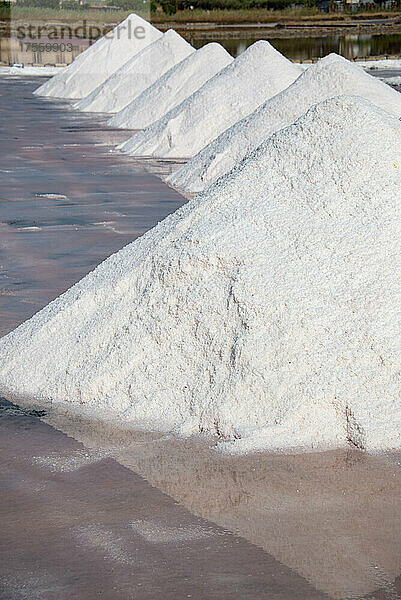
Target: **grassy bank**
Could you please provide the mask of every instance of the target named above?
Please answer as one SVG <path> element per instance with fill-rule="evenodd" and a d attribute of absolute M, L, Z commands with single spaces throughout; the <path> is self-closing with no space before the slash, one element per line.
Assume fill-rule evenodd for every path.
<path fill-rule="evenodd" d="M 316 9 L 291 10 L 291 9 L 277 11 L 262 9 L 260 10 L 216 10 L 212 11 L 192 10 L 179 11 L 175 14 L 170 16 L 160 12 L 151 13 L 151 21 L 156 24 L 179 24 L 202 23 L 227 24 L 287 22 L 304 22 L 335 21 L 342 22 L 366 19 L 378 19 L 394 17 L 401 17 L 401 10 L 394 11 L 364 12 L 349 14 L 342 13 L 330 14 L 323 14 Z M 35 7 L 25 7 L 13 6 L 8 14 L 4 12 L 1 16 L 5 20 L 9 19 L 13 22 L 38 23 L 79 23 L 85 20 L 89 23 L 115 25 L 124 19 L 131 12 L 125 10 L 105 12 L 101 11 L 85 10 L 55 9 Z M 148 20 L 149 14 L 145 13 L 141 15 Z"/>
<path fill-rule="evenodd" d="M 159 24 L 172 23 L 200 23 L 231 24 L 254 23 L 265 23 L 299 21 L 338 21 L 343 22 L 349 20 L 367 19 L 386 18 L 398 16 L 401 18 L 401 10 L 389 11 L 366 11 L 352 14 L 344 13 L 340 13 L 324 14 L 315 8 L 293 9 L 288 8 L 283 10 L 269 10 L 265 9 L 255 10 L 225 10 L 203 11 L 192 10 L 179 11 L 175 14 L 170 16 L 159 13 L 152 14 L 152 21 Z"/>

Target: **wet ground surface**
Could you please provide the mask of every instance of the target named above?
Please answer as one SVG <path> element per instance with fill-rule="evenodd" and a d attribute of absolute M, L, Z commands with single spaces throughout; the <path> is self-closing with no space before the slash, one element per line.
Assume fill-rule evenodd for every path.
<path fill-rule="evenodd" d="M 0 155 L 0 335 L 4 335 L 73 284 L 105 258 L 143 233 L 184 202 L 183 198 L 130 158 L 110 152 L 114 145 L 128 138 L 130 133 L 111 130 L 104 126 L 106 118 L 85 115 L 72 110 L 68 103 L 61 101 L 49 101 L 33 96 L 31 92 L 40 84 L 41 78 L 24 79 L 0 77 Z M 168 164 L 158 170 L 168 169 Z"/>
<path fill-rule="evenodd" d="M 259 454 L 242 457 L 225 456 L 209 448 L 210 440 L 181 440 L 156 433 L 132 431 L 39 407 L 19 407 L 2 398 L 0 404 L 0 600 L 154 600 L 168 598 L 204 600 L 307 600 L 335 598 L 394 600 L 401 599 L 401 455 L 371 457 L 353 449 L 293 456 Z M 111 142 L 126 138 L 126 133 L 107 130 L 103 118 L 74 114 L 65 102 L 47 101 L 30 95 L 38 81 L 0 79 L 2 158 L 0 165 L 0 333 L 6 333 L 95 266 L 100 260 L 146 230 L 185 200 L 144 169 L 144 164 L 109 152 Z M 148 163 L 153 172 L 163 172 L 169 165 Z"/>
<path fill-rule="evenodd" d="M 354 449 L 292 456 L 259 454 L 235 458 L 217 453 L 201 440 L 181 440 L 166 435 L 118 429 L 74 415 L 24 408 L 0 399 L 0 600 L 96 600 L 147 600 L 171 598 L 205 600 L 261 600 L 323 600 L 345 598 L 372 600 L 398 600 L 401 596 L 401 534 L 399 504 L 401 485 L 401 456 L 370 457 Z"/>
<path fill-rule="evenodd" d="M 396 77 L 401 77 L 401 70 L 399 69 L 373 69 L 369 71 L 369 75 L 370 74 L 377 77 L 386 79 Z M 392 86 L 399 90 L 401 86 Z"/>
<path fill-rule="evenodd" d="M 195 516 L 133 472 L 100 451 L 91 453 L 80 443 L 39 420 L 35 414 L 30 414 L 2 400 L 0 404 L 1 525 L 0 562 L 0 599 L 5 600 L 92 600 L 100 598 L 107 600 L 144 600 L 193 598 L 199 600 L 290 598 L 326 599 L 325 595 L 316 591 L 301 577 L 250 543 L 205 520 Z"/>

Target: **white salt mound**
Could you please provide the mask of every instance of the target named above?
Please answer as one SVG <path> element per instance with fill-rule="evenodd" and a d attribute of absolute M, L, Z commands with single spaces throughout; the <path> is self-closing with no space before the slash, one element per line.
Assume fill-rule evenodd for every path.
<path fill-rule="evenodd" d="M 220 44 L 210 43 L 190 55 L 166 73 L 144 92 L 108 121 L 108 125 L 119 128 L 134 129 L 143 129 L 160 118 L 195 92 L 206 82 L 234 60 L 231 56 Z"/>
<path fill-rule="evenodd" d="M 73 62 L 54 77 L 39 87 L 34 93 L 38 95 L 55 97 L 72 98 L 82 98 L 86 96 L 96 88 L 133 56 L 157 39 L 162 36 L 162 33 L 138 15 L 132 14 L 105 36 L 101 38 L 79 55 Z"/>
<path fill-rule="evenodd" d="M 76 103 L 73 107 L 81 111 L 113 113 L 118 112 L 150 86 L 175 65 L 191 54 L 195 52 L 194 48 L 173 30 L 169 30 L 161 37 L 134 56 L 87 96 Z"/>
<path fill-rule="evenodd" d="M 172 158 L 192 156 L 224 130 L 257 108 L 260 104 L 292 83 L 299 75 L 302 69 L 285 58 L 266 41 L 259 41 L 251 46 L 229 65 L 204 84 L 200 89 L 157 121 L 142 131 L 135 134 L 119 148 L 129 154 L 143 156 L 172 157 Z"/>
<path fill-rule="evenodd" d="M 328 98 L 343 94 L 357 95 L 396 115 L 401 117 L 401 94 L 365 72 L 359 67 L 342 57 L 335 54 L 330 54 L 310 67 L 290 86 L 275 97 L 270 99 L 252 114 L 237 123 L 223 133 L 204 148 L 186 164 L 172 174 L 167 180 L 171 185 L 183 191 L 193 193 L 201 191 L 231 169 L 250 152 L 256 148 L 274 132 L 292 123 L 312 106 Z"/>
<path fill-rule="evenodd" d="M 3 394 L 49 400 L 89 411 L 98 418 L 117 418 L 143 427 L 187 433 L 211 431 L 226 439 L 226 448 L 232 452 L 259 448 L 322 448 L 352 444 L 368 450 L 399 447 L 401 440 L 401 356 L 399 343 L 401 332 L 401 157 L 399 120 L 360 98 L 338 97 L 314 106 L 294 124 L 276 133 L 226 177 L 107 260 L 60 297 L 0 341 L 0 378 Z"/>

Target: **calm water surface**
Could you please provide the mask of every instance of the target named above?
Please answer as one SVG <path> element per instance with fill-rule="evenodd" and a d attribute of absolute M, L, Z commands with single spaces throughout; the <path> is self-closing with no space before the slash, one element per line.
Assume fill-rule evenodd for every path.
<path fill-rule="evenodd" d="M 267 29 L 264 38 L 269 40 L 278 50 L 290 59 L 301 61 L 317 59 L 326 55 L 332 51 L 351 59 L 391 55 L 401 56 L 401 34 L 379 35 L 348 33 L 344 35 L 333 35 L 322 37 L 294 37 L 282 38 L 270 37 Z M 56 50 L 44 51 L 47 39 L 42 40 L 44 45 L 32 44 L 2 36 L 0 27 L 0 62 L 8 64 L 18 62 L 29 64 L 69 64 L 82 52 L 88 47 L 90 41 L 86 39 L 81 40 L 75 39 L 69 44 L 65 44 L 65 40 L 60 40 L 55 44 Z M 228 31 L 219 34 L 218 38 L 202 36 L 183 31 L 183 35 L 194 47 L 198 48 L 209 42 L 218 41 L 234 56 L 238 55 L 258 39 L 263 39 L 263 34 L 258 37 L 242 39 L 235 30 Z"/>
<path fill-rule="evenodd" d="M 349 59 L 368 58 L 372 56 L 401 55 L 401 34 L 387 35 L 358 35 L 350 34 L 339 36 L 287 38 L 281 38 L 269 39 L 268 33 L 266 38 L 285 56 L 293 60 L 302 61 L 320 58 L 332 52 L 339 54 Z M 237 56 L 249 46 L 256 41 L 256 38 L 238 39 L 228 37 L 218 40 L 233 56 Z M 199 40 L 188 40 L 197 48 L 216 39 Z"/>
<path fill-rule="evenodd" d="M 0 335 L 7 333 L 77 281 L 105 258 L 136 238 L 182 204 L 185 199 L 162 183 L 158 177 L 148 173 L 133 160 L 119 154 L 110 154 L 115 144 L 128 138 L 129 132 L 113 131 L 104 126 L 106 118 L 85 115 L 72 110 L 68 102 L 50 101 L 32 96 L 32 92 L 40 83 L 40 79 L 24 79 L 0 77 L 0 150 L 1 154 L 0 171 Z"/>

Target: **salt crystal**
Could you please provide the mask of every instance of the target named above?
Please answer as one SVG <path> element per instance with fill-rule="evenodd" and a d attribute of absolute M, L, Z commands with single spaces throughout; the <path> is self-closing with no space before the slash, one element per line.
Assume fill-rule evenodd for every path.
<path fill-rule="evenodd" d="M 294 124 L 273 135 L 233 171 L 133 243 L 122 249 L 25 323 L 0 340 L 0 378 L 3 394 L 51 401 L 90 413 L 97 418 L 122 420 L 143 427 L 188 434 L 205 430 L 217 434 L 229 452 L 263 448 L 326 448 L 350 444 L 371 450 L 401 446 L 400 372 L 401 300 L 401 183 L 400 120 L 358 97 L 337 97 L 313 107 Z"/>
<path fill-rule="evenodd" d="M 59 73 L 39 87 L 34 93 L 38 95 L 55 97 L 72 98 L 83 98 L 89 94 L 132 57 L 154 41 L 162 36 L 162 33 L 138 15 L 132 14 L 110 32 L 98 40 L 75 58 L 73 62 Z"/>
<path fill-rule="evenodd" d="M 251 46 L 230 64 L 206 83 L 196 92 L 160 119 L 142 131 L 137 133 L 119 148 L 131 155 L 166 157 L 174 158 L 192 156 L 224 130 L 257 108 L 260 104 L 292 83 L 298 76 L 301 71 L 300 67 L 292 63 L 265 41 L 259 41 Z"/>
<path fill-rule="evenodd" d="M 161 37 L 134 56 L 87 96 L 75 104 L 74 108 L 83 111 L 113 113 L 122 109 L 156 81 L 172 67 L 191 54 L 195 52 L 194 48 L 173 30 L 169 30 Z"/>
<path fill-rule="evenodd" d="M 168 180 L 171 185 L 189 193 L 199 192 L 230 170 L 250 152 L 256 148 L 274 132 L 292 123 L 312 106 L 328 98 L 343 94 L 357 95 L 398 116 L 401 116 L 401 95 L 374 77 L 366 73 L 362 69 L 341 56 L 330 54 L 311 66 L 290 86 L 275 97 L 269 100 L 252 114 L 237 123 L 223 133 L 204 148 L 185 165 L 171 175 Z"/>
<path fill-rule="evenodd" d="M 190 55 L 174 67 L 108 121 L 108 126 L 130 129 L 143 129 L 160 118 L 195 92 L 205 83 L 234 60 L 231 56 L 219 43 L 209 43 Z"/>

